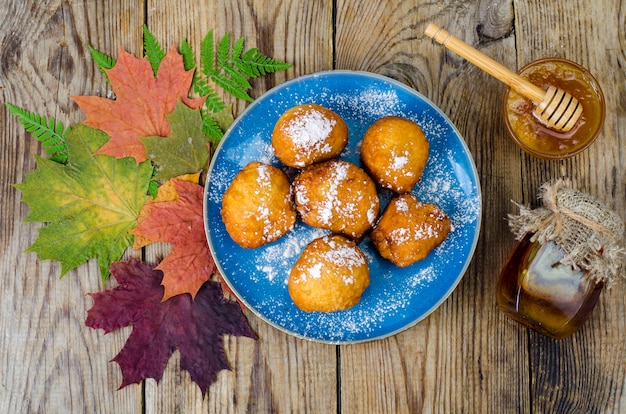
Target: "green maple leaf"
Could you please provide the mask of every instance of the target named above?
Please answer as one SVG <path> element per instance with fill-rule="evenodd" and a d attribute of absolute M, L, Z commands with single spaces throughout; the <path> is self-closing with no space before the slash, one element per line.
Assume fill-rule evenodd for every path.
<path fill-rule="evenodd" d="M 168 117 L 168 121 L 171 127 L 171 132 L 169 137 L 154 136 L 146 137 L 140 139 L 146 149 L 147 157 L 159 167 L 154 178 L 159 181 L 165 181 L 184 174 L 196 173 L 207 168 L 210 151 L 210 140 L 203 132 L 203 122 L 199 110 L 192 109 L 178 101 L 176 108 Z"/>
<path fill-rule="evenodd" d="M 93 257 L 98 261 L 103 282 L 109 277 L 109 263 L 119 260 L 127 247 L 132 245 L 133 236 L 127 233 L 136 226 L 138 215 L 147 198 L 146 192 L 152 173 L 150 161 L 137 164 L 134 158 L 117 159 L 107 155 L 93 155 L 110 137 L 103 132 L 78 123 L 67 136 L 68 155 L 69 161 L 65 165 L 37 156 L 37 168 L 27 175 L 23 183 L 14 185 L 24 194 L 22 200 L 31 207 L 25 222 L 44 222 L 49 223 L 40 229 L 38 238 L 27 251 L 37 253 L 41 259 L 58 260 L 62 264 L 61 276 Z"/>

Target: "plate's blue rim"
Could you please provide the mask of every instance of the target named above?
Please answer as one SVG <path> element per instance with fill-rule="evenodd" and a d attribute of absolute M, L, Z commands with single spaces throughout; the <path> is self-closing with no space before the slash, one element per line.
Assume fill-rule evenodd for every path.
<path fill-rule="evenodd" d="M 211 254 L 215 258 L 215 249 L 208 224 L 207 207 L 207 199 L 209 195 L 210 178 L 219 152 L 227 139 L 238 123 L 255 107 L 261 102 L 264 97 L 292 84 L 301 82 L 311 78 L 316 78 L 334 76 L 359 76 L 384 81 L 417 96 L 428 104 L 446 120 L 460 139 L 460 144 L 468 156 L 470 168 L 476 183 L 476 195 L 479 205 L 479 212 L 476 223 L 476 231 L 468 254 L 456 280 L 439 300 L 418 318 L 395 330 L 381 335 L 355 340 L 328 340 L 307 336 L 290 330 L 272 321 L 249 304 L 244 298 L 240 296 L 227 277 L 222 277 L 231 290 L 244 305 L 259 318 L 274 328 L 298 338 L 320 343 L 335 345 L 343 345 L 370 342 L 393 336 L 414 326 L 426 318 L 444 303 L 456 288 L 465 275 L 474 256 L 482 226 L 482 215 L 483 211 L 482 198 L 482 192 L 478 172 L 473 158 L 463 137 L 453 123 L 443 111 L 430 100 L 416 90 L 401 82 L 383 75 L 365 71 L 341 70 L 330 70 L 326 71 L 315 72 L 297 77 L 277 85 L 265 92 L 244 109 L 227 130 L 213 153 L 207 173 L 204 195 L 203 214 L 205 233 Z M 217 259 L 215 263 L 222 276 L 226 273 Z"/>

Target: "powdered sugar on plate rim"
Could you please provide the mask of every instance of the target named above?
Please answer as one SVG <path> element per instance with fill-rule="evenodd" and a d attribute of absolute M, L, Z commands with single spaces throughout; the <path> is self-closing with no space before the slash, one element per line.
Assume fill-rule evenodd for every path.
<path fill-rule="evenodd" d="M 231 127 L 217 149 L 211 163 L 205 194 L 205 223 L 209 245 L 220 271 L 233 291 L 257 316 L 279 329 L 301 338 L 328 343 L 354 343 L 384 338 L 408 328 L 428 316 L 450 295 L 465 273 L 473 255 L 479 234 L 482 208 L 480 189 L 476 169 L 468 149 L 455 127 L 439 109 L 416 91 L 395 80 L 367 72 L 331 71 L 317 73 L 297 78 L 273 88 L 247 107 Z M 413 191 L 419 200 L 436 204 L 451 217 L 453 229 L 447 239 L 424 260 L 406 268 L 398 268 L 379 256 L 367 236 L 359 244 L 369 261 L 371 283 L 356 306 L 348 310 L 334 313 L 307 313 L 295 308 L 287 292 L 287 279 L 291 268 L 308 242 L 329 232 L 298 223 L 291 232 L 278 241 L 257 249 L 243 249 L 234 244 L 225 230 L 220 215 L 221 197 L 235 174 L 249 162 L 260 161 L 280 167 L 293 174 L 277 160 L 271 148 L 271 133 L 276 121 L 285 110 L 302 103 L 315 103 L 328 107 L 342 116 L 349 129 L 349 144 L 339 157 L 359 165 L 359 149 L 360 141 L 367 127 L 377 119 L 387 115 L 396 115 L 412 119 L 421 126 L 430 144 L 430 156 L 422 178 Z M 381 212 L 392 194 L 386 190 L 381 190 Z"/>

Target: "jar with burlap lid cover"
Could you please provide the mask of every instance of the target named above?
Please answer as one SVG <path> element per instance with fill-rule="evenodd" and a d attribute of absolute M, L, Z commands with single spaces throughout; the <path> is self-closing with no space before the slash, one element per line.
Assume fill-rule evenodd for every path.
<path fill-rule="evenodd" d="M 533 209 L 519 205 L 519 214 L 509 216 L 509 226 L 519 241 L 501 271 L 496 294 L 498 306 L 507 316 L 542 334 L 556 338 L 564 338 L 576 331 L 591 314 L 604 287 L 609 287 L 624 276 L 624 261 L 626 257 L 623 247 L 624 224 L 620 216 L 591 195 L 573 189 L 560 180 L 542 185 L 540 196 L 541 206 Z"/>

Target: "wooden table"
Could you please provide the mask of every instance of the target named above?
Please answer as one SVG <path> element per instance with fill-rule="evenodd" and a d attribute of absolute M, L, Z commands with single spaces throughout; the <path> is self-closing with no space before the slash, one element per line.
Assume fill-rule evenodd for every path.
<path fill-rule="evenodd" d="M 148 1 L 106 0 L 2 0 L 0 7 L 0 99 L 73 125 L 85 118 L 69 95 L 106 95 L 110 89 L 89 56 L 88 45 L 116 56 L 119 45 L 139 56 L 142 52 L 142 26 L 145 22 L 163 46 L 177 44 L 185 37 L 196 48 L 207 31 L 246 37 L 248 47 L 258 46 L 265 54 L 293 63 L 291 70 L 262 78 L 254 83 L 254 96 L 295 76 L 331 69 L 365 70 L 392 77 L 416 89 L 440 107 L 461 131 L 475 160 L 483 193 L 483 226 L 475 256 L 460 285 L 440 308 L 414 327 L 387 339 L 354 345 L 336 346 L 296 339 L 246 313 L 258 339 L 226 337 L 225 344 L 232 371 L 222 371 L 204 399 L 186 372 L 180 372 L 178 352 L 170 361 L 160 383 L 151 380 L 116 391 L 122 379 L 118 365 L 109 361 L 122 347 L 131 329 L 107 334 L 84 326 L 86 311 L 93 303 L 87 293 L 102 290 L 97 264 L 89 262 L 59 280 L 60 266 L 23 251 L 36 239 L 38 224 L 21 224 L 29 209 L 13 186 L 35 167 L 34 155 L 44 153 L 41 147 L 18 123 L 3 104 L 0 108 L 2 145 L 0 167 L 0 413 L 182 412 L 507 413 L 625 413 L 626 409 L 626 289 L 623 282 L 603 293 L 590 321 L 571 337 L 560 342 L 536 334 L 507 319 L 496 308 L 494 293 L 498 272 L 515 242 L 504 218 L 517 210 L 511 200 L 534 204 L 540 184 L 563 176 L 571 180 L 577 188 L 595 194 L 622 213 L 626 206 L 626 6 L 620 0 L 468 1 L 294 0 L 290 1 L 248 0 Z M 428 21 L 433 21 L 514 70 L 539 57 L 564 57 L 588 67 L 603 87 L 608 105 L 604 132 L 586 152 L 565 161 L 543 161 L 525 154 L 507 138 L 500 112 L 505 86 L 421 35 Z M 156 262 L 163 247 L 146 248 L 143 260 Z M 245 107 L 240 102 L 233 106 L 236 114 Z"/>

